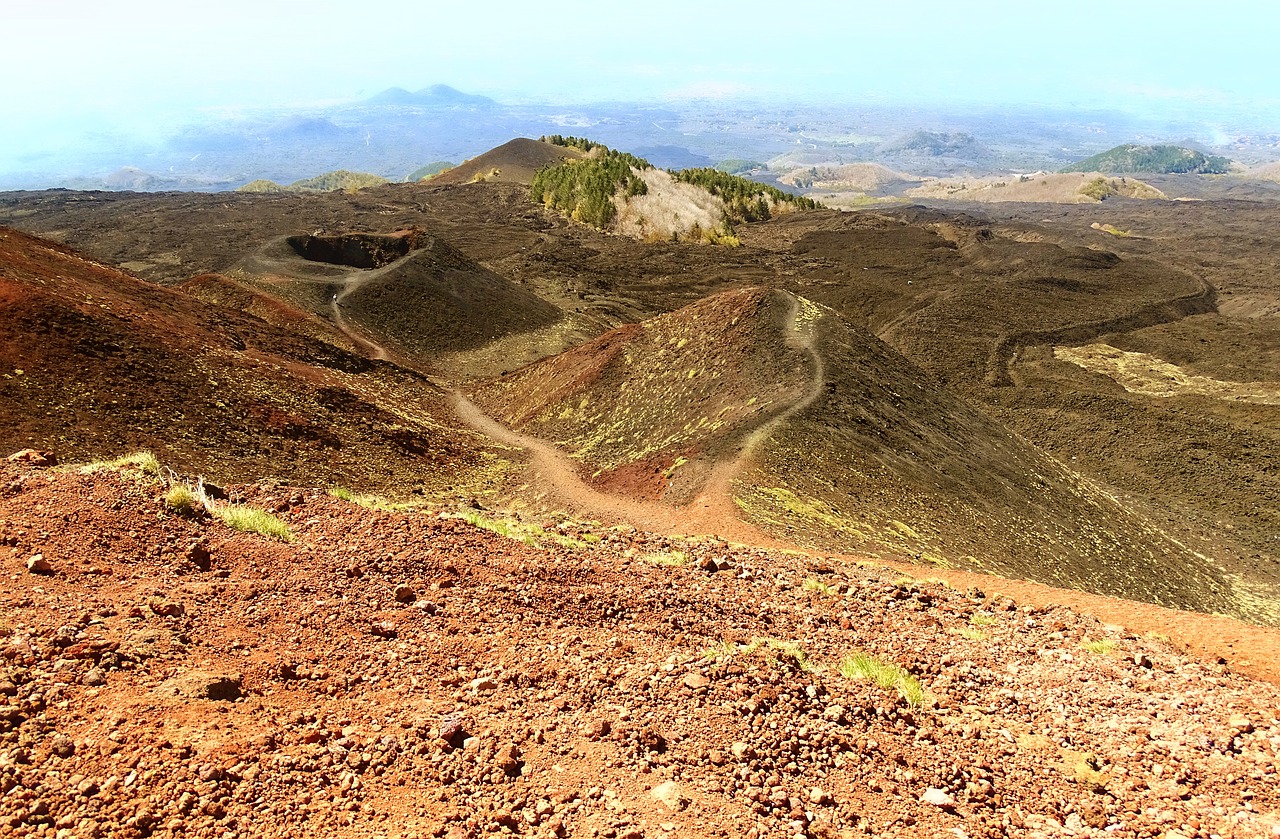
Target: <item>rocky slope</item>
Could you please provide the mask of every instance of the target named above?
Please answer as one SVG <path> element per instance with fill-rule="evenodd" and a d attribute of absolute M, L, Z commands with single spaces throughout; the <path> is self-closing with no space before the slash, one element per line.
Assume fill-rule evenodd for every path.
<path fill-rule="evenodd" d="M 231 530 L 212 518 L 182 518 L 166 510 L 157 480 L 130 472 L 53 470 L 8 461 L 0 469 L 0 830 L 14 837 L 183 836 L 796 836 L 1255 837 L 1280 835 L 1280 689 L 1183 656 L 1173 645 L 1058 608 L 1048 610 L 840 559 L 741 548 L 715 540 L 681 540 L 569 521 L 498 525 L 472 509 L 471 520 L 524 535 L 520 542 L 433 511 L 377 511 L 312 490 L 269 484 L 231 487 L 230 502 L 274 510 L 293 531 L 289 543 Z M 884 686 L 858 674 L 879 665 Z"/>

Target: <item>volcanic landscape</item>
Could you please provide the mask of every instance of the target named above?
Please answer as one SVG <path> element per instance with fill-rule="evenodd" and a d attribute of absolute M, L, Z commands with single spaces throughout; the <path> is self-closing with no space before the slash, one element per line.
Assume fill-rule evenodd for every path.
<path fill-rule="evenodd" d="M 529 836 L 1279 837 L 1280 831 L 1280 246 L 1280 203 L 1230 200 L 904 206 L 852 212 L 801 208 L 737 226 L 722 244 L 596 230 L 530 198 L 533 173 L 574 155 L 546 143 L 518 139 L 431 181 L 328 193 L 0 193 L 0 452 L 0 642 L 0 832 L 19 837 Z"/>

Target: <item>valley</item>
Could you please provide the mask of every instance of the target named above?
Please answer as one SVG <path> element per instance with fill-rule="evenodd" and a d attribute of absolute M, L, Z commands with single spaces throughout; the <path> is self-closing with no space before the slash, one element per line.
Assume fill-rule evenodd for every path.
<path fill-rule="evenodd" d="M 518 139 L 428 181 L 324 192 L 0 192 L 0 450 L 25 453 L 0 465 L 4 678 L 0 683 L 0 814 L 18 834 L 356 836 L 1109 836 L 1199 839 L 1280 835 L 1280 702 L 1280 251 L 1276 202 L 1115 194 L 1089 202 L 938 199 L 845 211 L 684 183 L 619 186 L 599 227 L 529 190 L 541 166 L 585 166 L 593 151 Z M 277 519 L 276 534 L 238 530 L 226 511 L 246 506 Z M 716 224 L 690 223 L 671 195 L 692 191 Z M 653 234 L 658 211 L 681 223 Z"/>

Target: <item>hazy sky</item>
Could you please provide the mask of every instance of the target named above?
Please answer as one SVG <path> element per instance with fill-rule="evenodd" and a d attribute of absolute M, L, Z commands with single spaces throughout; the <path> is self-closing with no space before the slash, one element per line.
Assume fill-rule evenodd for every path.
<path fill-rule="evenodd" d="M 798 100 L 1025 103 L 1143 107 L 1221 107 L 1279 113 L 1280 91 L 1268 70 L 1280 32 L 1280 11 L 1266 4 L 1231 0 L 1191 4 L 1176 0 L 1099 3 L 876 0 L 702 3 L 685 0 L 651 0 L 645 3 L 432 2 L 392 0 L 218 0 L 198 4 L 153 0 L 7 0 L 3 12 L 8 138 L 18 145 L 36 143 L 49 130 L 72 126 L 109 132 L 148 116 L 161 123 L 172 109 L 304 104 L 366 96 L 392 85 L 415 89 L 439 82 L 508 101 L 520 98 L 567 101 L 733 95 Z"/>

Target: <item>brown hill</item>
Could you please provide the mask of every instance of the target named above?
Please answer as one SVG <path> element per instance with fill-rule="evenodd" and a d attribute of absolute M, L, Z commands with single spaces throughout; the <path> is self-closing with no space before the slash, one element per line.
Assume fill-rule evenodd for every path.
<path fill-rule="evenodd" d="M 441 353 L 474 350 L 495 339 L 548 326 L 560 319 L 561 311 L 535 294 L 476 263 L 439 237 L 414 229 L 391 233 L 301 234 L 274 240 L 242 263 L 242 270 L 259 289 L 287 299 L 300 308 L 329 319 L 366 348 L 373 347 L 383 358 L 388 351 L 428 364 Z"/>
<path fill-rule="evenodd" d="M 448 418 L 440 391 L 421 378 L 368 360 L 293 330 L 285 330 L 234 309 L 210 305 L 182 293 L 152 285 L 86 259 L 62 246 L 0 227 L 0 447 L 53 449 L 63 459 L 94 459 L 146 447 L 161 453 L 174 467 L 223 481 L 267 474 L 297 480 L 379 487 L 396 480 L 420 486 L 423 473 L 438 471 L 458 478 L 479 459 L 479 451 L 464 433 L 445 431 L 432 417 Z M 392 409 L 400 399 L 415 405 L 413 419 Z"/>
<path fill-rule="evenodd" d="M 816 547 L 862 553 L 890 551 L 952 567 L 963 567 L 1207 611 L 1235 610 L 1230 583 L 1216 567 L 1164 536 L 1158 526 L 1010 433 L 867 331 L 844 322 L 835 312 L 786 292 L 748 289 L 721 293 L 651 321 L 611 332 L 584 346 L 503 377 L 482 390 L 479 399 L 501 422 L 561 446 L 599 488 L 681 504 L 725 492 L 745 517 L 779 537 Z"/>
<path fill-rule="evenodd" d="M 478 401 L 503 423 L 542 438 L 555 440 L 578 462 L 596 485 L 684 504 L 701 489 L 716 461 L 733 457 L 749 433 L 804 397 L 812 379 L 811 362 L 804 348 L 789 338 L 796 300 L 786 293 L 751 288 L 717 294 L 670 314 L 610 332 L 578 348 L 534 364 L 492 382 L 478 394 Z"/>
<path fill-rule="evenodd" d="M 1280 298 L 1273 266 L 1280 257 L 1273 232 L 1280 224 L 1280 203 L 1232 201 L 1176 202 L 1114 200 L 1088 205 L 994 203 L 968 209 L 863 213 L 799 213 L 737 228 L 742 248 L 711 248 L 602 235 L 549 215 L 517 184 L 477 186 L 388 185 L 356 195 L 154 195 L 50 192 L 0 195 L 0 217 L 72 242 L 100 260 L 128 264 L 149 278 L 166 283 L 214 270 L 247 282 L 235 269 L 272 240 L 306 231 L 429 229 L 474 262 L 569 313 L 550 329 L 514 334 L 515 352 L 496 341 L 484 345 L 486 375 L 583 343 L 628 323 L 639 323 L 744 283 L 780 289 L 831 308 L 844 323 L 864 327 L 922 370 L 940 387 L 1036 447 L 1129 510 L 1122 519 L 1150 521 L 1223 570 L 1242 613 L 1261 621 L 1280 622 L 1280 475 L 1277 407 L 1193 393 L 1161 396 L 1132 391 L 1102 368 L 1085 369 L 1054 348 L 1096 344 L 1139 353 L 1225 383 L 1274 384 L 1274 317 Z M 513 472 L 498 483 L 512 504 L 540 510 L 555 502 L 530 496 L 551 482 L 528 482 Z M 786 514 L 792 538 L 826 538 L 821 518 L 802 505 Z M 911 518 L 891 517 L 936 544 L 927 509 L 909 511 L 909 496 L 883 509 L 908 509 Z M 841 436 L 814 434 L 798 452 L 819 461 Z M 913 553 L 921 547 L 886 518 L 875 533 Z M 896 436 L 898 468 L 919 451 L 911 438 Z M 861 501 L 830 496 L 840 518 L 851 521 Z M 636 481 L 628 485 L 675 499 L 680 488 Z M 317 275 L 313 302 L 296 307 L 323 312 L 325 278 Z M 986 562 L 986 552 L 953 540 L 950 549 Z M 952 533 L 961 519 L 940 502 L 935 508 Z M 1016 521 L 998 541 L 1007 548 L 1025 527 Z M 1063 527 L 1059 518 L 1029 528 L 1041 536 Z M 626 520 L 633 508 L 610 507 L 608 520 Z M 807 491 L 820 511 L 823 489 Z M 281 290 L 307 288 L 290 277 Z M 690 522 L 687 507 L 666 507 Z M 538 451 L 528 440 L 507 444 Z M 1106 224 L 1131 236 L 1101 232 Z M 948 497 L 934 487 L 925 498 Z"/>
<path fill-rule="evenodd" d="M 545 166 L 583 157 L 584 153 L 577 149 L 555 145 L 527 138 L 517 138 L 442 173 L 431 180 L 431 186 L 466 184 L 479 181 L 530 185 L 535 171 Z"/>

